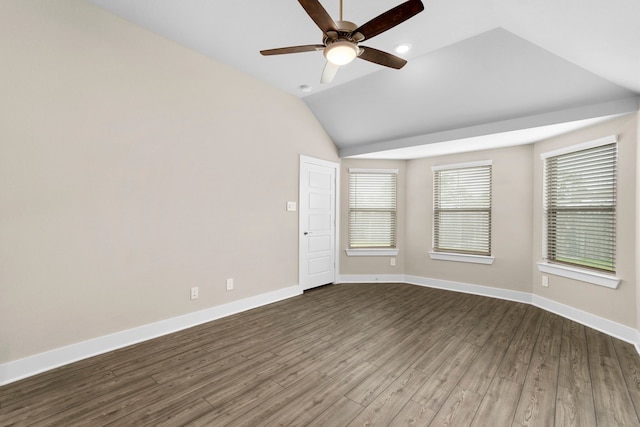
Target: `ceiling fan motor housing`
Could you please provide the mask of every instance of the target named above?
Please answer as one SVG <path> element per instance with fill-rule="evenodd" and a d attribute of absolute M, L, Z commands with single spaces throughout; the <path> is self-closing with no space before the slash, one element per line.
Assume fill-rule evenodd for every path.
<path fill-rule="evenodd" d="M 356 44 L 365 38 L 361 33 L 353 33 L 358 27 L 355 23 L 348 21 L 337 21 L 336 24 L 338 31 L 328 31 L 323 38 L 323 44 L 326 46 L 323 52 L 323 54 L 327 60 L 336 65 L 346 65 L 363 52 Z"/>
<path fill-rule="evenodd" d="M 332 43 L 339 40 L 346 40 L 355 43 L 362 41 L 365 37 L 360 32 L 353 33 L 358 27 L 355 23 L 348 21 L 336 21 L 336 24 L 338 31 L 329 31 L 324 34 L 323 43 L 327 46 Z"/>

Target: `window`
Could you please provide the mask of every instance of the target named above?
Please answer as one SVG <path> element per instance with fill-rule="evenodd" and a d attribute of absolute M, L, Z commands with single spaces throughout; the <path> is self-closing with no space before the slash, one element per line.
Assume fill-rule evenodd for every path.
<path fill-rule="evenodd" d="M 432 259 L 448 259 L 438 257 L 436 253 L 464 254 L 488 257 L 491 253 L 491 161 L 484 161 L 471 163 L 433 167 L 434 177 L 433 245 Z M 456 260 L 474 262 L 482 262 L 461 258 Z"/>
<path fill-rule="evenodd" d="M 397 170 L 357 169 L 349 169 L 349 212 L 348 237 L 350 249 L 396 249 L 396 202 Z M 357 253 L 348 251 L 349 256 Z"/>
<path fill-rule="evenodd" d="M 617 145 L 615 136 L 563 150 L 544 154 L 544 199 L 545 261 L 610 273 L 615 273 L 616 227 L 616 191 Z"/>

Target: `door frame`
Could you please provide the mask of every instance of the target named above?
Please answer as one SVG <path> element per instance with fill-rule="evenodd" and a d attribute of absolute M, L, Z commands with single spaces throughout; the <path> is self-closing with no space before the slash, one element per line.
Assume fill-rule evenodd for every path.
<path fill-rule="evenodd" d="M 340 233 L 339 231 L 340 219 L 340 163 L 315 158 L 303 155 L 300 155 L 299 162 L 299 186 L 298 205 L 301 206 L 302 195 L 302 167 L 303 163 L 309 163 L 325 167 L 331 168 L 335 170 L 335 176 L 334 209 L 334 278 L 333 283 L 337 283 L 339 275 Z M 302 252 L 304 245 L 304 222 L 301 216 L 302 209 L 298 208 L 298 284 L 304 291 L 303 280 Z"/>

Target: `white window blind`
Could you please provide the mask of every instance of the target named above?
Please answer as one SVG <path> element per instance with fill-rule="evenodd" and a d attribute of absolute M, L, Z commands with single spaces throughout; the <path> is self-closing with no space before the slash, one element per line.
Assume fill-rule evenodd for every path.
<path fill-rule="evenodd" d="M 378 170 L 357 170 L 350 170 L 349 179 L 349 248 L 396 248 L 396 202 L 397 170 L 384 171 Z"/>
<path fill-rule="evenodd" d="M 491 255 L 491 164 L 487 162 L 481 162 L 476 164 L 434 167 L 434 203 L 433 226 L 433 252 L 443 252 L 478 255 Z"/>
<path fill-rule="evenodd" d="M 545 158 L 545 213 L 546 259 L 548 261 L 611 272 L 615 272 L 616 210 L 616 185 L 617 143 L 611 143 Z"/>

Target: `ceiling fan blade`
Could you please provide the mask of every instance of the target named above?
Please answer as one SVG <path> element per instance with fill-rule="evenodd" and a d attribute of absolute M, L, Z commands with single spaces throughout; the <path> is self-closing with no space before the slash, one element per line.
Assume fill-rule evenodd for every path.
<path fill-rule="evenodd" d="M 329 31 L 338 31 L 337 25 L 320 3 L 319 0 L 299 0 L 299 2 L 311 18 L 322 31 L 325 35 Z"/>
<path fill-rule="evenodd" d="M 392 68 L 399 69 L 406 65 L 407 61 L 404 59 L 383 51 L 378 50 L 370 47 L 360 46 L 362 52 L 359 56 L 359 58 L 381 65 Z"/>
<path fill-rule="evenodd" d="M 305 45 L 288 47 L 272 49 L 264 50 L 260 51 L 261 54 L 266 56 L 271 55 L 275 55 L 297 53 L 315 51 L 322 50 L 326 47 L 320 43 L 315 45 Z"/>
<path fill-rule="evenodd" d="M 409 0 L 401 4 L 374 18 L 353 31 L 353 33 L 361 33 L 366 39 L 370 39 L 381 33 L 390 29 L 414 16 L 424 10 L 424 4 L 419 0 Z"/>
<path fill-rule="evenodd" d="M 337 72 L 340 66 L 327 61 L 324 68 L 321 78 L 321 83 L 331 83 Z"/>

